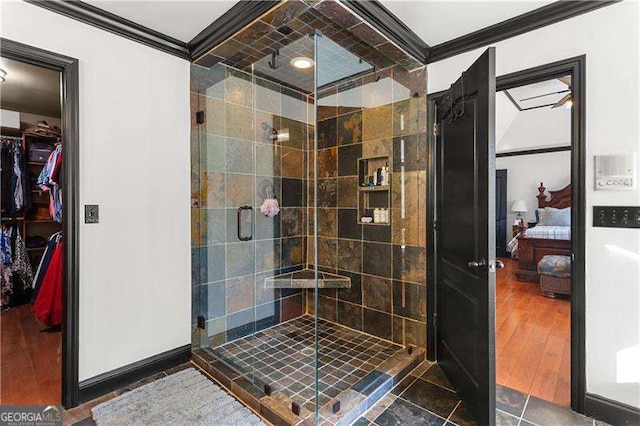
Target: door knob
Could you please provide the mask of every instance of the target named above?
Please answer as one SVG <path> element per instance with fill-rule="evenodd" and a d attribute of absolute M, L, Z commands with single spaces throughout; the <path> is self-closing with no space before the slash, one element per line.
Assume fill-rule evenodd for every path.
<path fill-rule="evenodd" d="M 486 266 L 486 263 L 484 259 L 479 260 L 481 261 L 472 261 L 468 262 L 468 266 L 472 268 L 477 268 Z"/>
<path fill-rule="evenodd" d="M 504 262 L 500 260 L 496 260 L 495 263 L 495 265 L 497 269 L 501 269 L 505 267 Z"/>

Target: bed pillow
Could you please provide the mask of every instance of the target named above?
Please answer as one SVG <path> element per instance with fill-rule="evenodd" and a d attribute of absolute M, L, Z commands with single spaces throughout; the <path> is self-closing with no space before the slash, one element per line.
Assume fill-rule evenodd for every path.
<path fill-rule="evenodd" d="M 544 226 L 571 226 L 571 207 L 563 209 L 549 208 L 545 208 Z"/>
<path fill-rule="evenodd" d="M 535 216 L 537 225 L 544 225 L 545 223 L 545 209 L 543 208 L 539 208 L 535 210 Z"/>

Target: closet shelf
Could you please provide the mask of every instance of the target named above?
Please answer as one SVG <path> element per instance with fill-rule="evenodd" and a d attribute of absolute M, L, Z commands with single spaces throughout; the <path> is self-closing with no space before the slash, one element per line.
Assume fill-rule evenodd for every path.
<path fill-rule="evenodd" d="M 27 161 L 26 164 L 28 165 L 43 166 L 47 163 L 46 162 L 32 161 L 31 161 Z"/>
<path fill-rule="evenodd" d="M 46 219 L 48 220 L 40 219 L 34 219 L 32 220 L 25 220 L 25 222 L 30 223 L 57 223 L 52 219 Z"/>
<path fill-rule="evenodd" d="M 26 251 L 40 251 L 45 249 L 46 247 L 47 246 L 44 246 L 40 247 L 28 247 L 27 246 Z"/>

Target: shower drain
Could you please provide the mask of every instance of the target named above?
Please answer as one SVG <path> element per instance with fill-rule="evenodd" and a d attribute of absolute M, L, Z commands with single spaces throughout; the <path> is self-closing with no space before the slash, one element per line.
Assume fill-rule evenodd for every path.
<path fill-rule="evenodd" d="M 305 356 L 310 357 L 314 355 L 314 349 L 312 348 L 305 348 L 301 350 L 301 353 Z"/>

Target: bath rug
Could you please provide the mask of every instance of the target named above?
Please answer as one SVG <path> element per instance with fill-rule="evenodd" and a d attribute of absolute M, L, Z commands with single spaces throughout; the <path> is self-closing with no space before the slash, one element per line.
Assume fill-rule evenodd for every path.
<path fill-rule="evenodd" d="M 201 373 L 192 367 L 171 375 L 125 393 L 113 399 L 98 405 L 92 409 L 93 419 L 98 426 L 125 425 L 242 425 L 264 425 L 263 421 L 247 408 Z"/>

